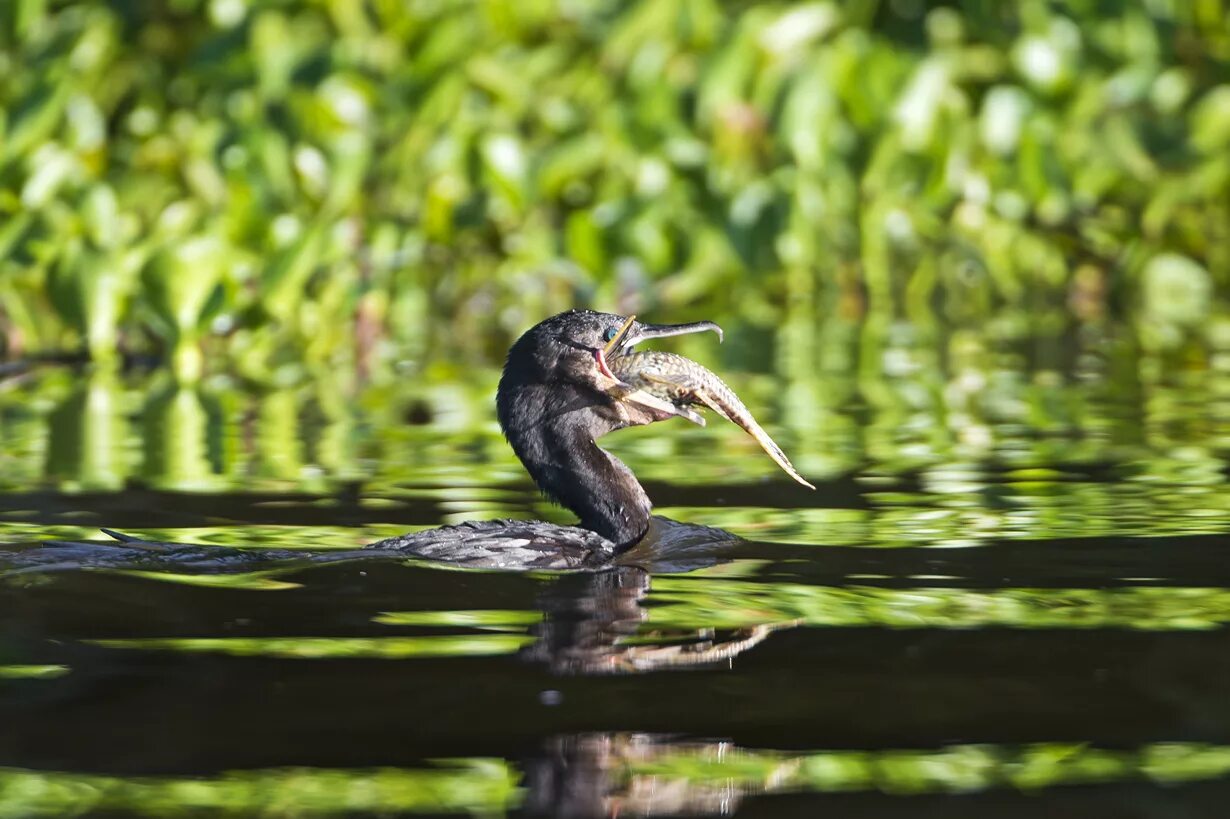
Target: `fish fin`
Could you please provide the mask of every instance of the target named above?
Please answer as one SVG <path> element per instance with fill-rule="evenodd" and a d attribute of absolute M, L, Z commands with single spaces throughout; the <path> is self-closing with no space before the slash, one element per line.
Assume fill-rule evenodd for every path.
<path fill-rule="evenodd" d="M 705 419 L 689 408 L 678 406 L 642 390 L 637 389 L 622 395 L 620 400 L 637 404 L 642 406 L 665 414 L 669 416 L 676 416 L 684 418 L 700 426 L 705 426 Z"/>
<path fill-rule="evenodd" d="M 706 419 L 701 415 L 688 407 L 684 406 L 675 408 L 678 415 L 699 426 L 706 427 Z"/>
<path fill-rule="evenodd" d="M 690 399 L 699 398 L 699 392 L 679 383 L 664 375 L 656 373 L 650 370 L 646 370 L 639 373 L 639 377 L 645 381 L 660 384 L 671 386 L 682 391 L 680 397 L 682 399 Z M 724 415 L 714 404 L 704 401 L 706 405 Z M 694 404 L 697 402 L 689 400 L 689 403 Z"/>
<path fill-rule="evenodd" d="M 687 406 L 666 402 L 673 406 L 675 414 L 703 427 L 707 425 L 704 417 Z M 643 380 L 650 382 L 669 385 L 677 388 L 681 386 L 676 382 L 664 376 L 656 374 L 651 371 L 644 371 L 639 374 Z M 689 391 L 692 396 L 696 396 L 696 391 Z M 711 408 L 715 408 L 712 404 L 708 404 Z"/>

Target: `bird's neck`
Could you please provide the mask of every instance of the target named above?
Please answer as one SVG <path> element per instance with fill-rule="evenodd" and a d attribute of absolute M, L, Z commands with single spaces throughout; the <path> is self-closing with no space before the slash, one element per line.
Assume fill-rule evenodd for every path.
<path fill-rule="evenodd" d="M 631 546 L 641 539 L 649 527 L 651 503 L 646 493 L 630 470 L 616 458 L 603 450 L 595 443 L 593 431 L 579 414 L 585 410 L 575 410 L 539 419 L 534 423 L 514 428 L 506 426 L 508 440 L 533 480 L 542 491 L 580 517 L 580 525 L 623 547 Z"/>

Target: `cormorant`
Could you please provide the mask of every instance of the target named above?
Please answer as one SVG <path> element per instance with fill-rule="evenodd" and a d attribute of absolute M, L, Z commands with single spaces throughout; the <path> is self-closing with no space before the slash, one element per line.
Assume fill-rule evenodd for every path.
<path fill-rule="evenodd" d="M 503 433 L 539 490 L 579 516 L 577 527 L 535 521 L 505 520 L 465 523 L 392 538 L 369 545 L 370 550 L 388 550 L 461 565 L 500 568 L 586 568 L 603 566 L 644 539 L 651 529 L 663 552 L 672 544 L 677 553 L 700 541 L 730 542 L 735 537 L 720 530 L 680 524 L 651 516 L 652 505 L 646 492 L 628 467 L 597 445 L 596 439 L 612 431 L 692 413 L 623 383 L 608 367 L 607 353 L 626 353 L 645 340 L 707 331 L 722 332 L 716 323 L 706 321 L 674 325 L 644 324 L 618 315 L 576 309 L 550 317 L 524 333 L 510 349 L 497 390 L 498 419 Z"/>

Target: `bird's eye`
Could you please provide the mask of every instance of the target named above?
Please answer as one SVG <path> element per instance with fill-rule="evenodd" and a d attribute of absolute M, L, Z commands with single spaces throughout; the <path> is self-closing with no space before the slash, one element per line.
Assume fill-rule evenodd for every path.
<path fill-rule="evenodd" d="M 617 327 L 611 326 L 606 329 L 603 335 L 604 341 L 610 342 L 618 334 L 619 330 Z"/>

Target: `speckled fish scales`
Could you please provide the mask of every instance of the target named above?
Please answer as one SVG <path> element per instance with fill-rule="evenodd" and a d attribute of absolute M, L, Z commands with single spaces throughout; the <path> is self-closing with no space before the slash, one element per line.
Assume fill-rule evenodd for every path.
<path fill-rule="evenodd" d="M 658 351 L 644 351 L 613 357 L 609 362 L 612 373 L 625 383 L 677 406 L 705 406 L 738 425 L 751 435 L 774 461 L 797 482 L 814 489 L 796 470 L 782 450 L 763 429 L 735 393 L 715 374 L 700 364 L 677 354 Z"/>

